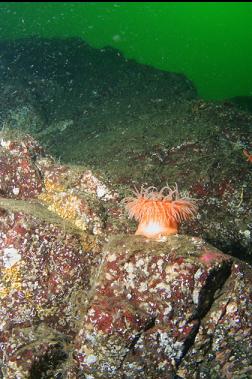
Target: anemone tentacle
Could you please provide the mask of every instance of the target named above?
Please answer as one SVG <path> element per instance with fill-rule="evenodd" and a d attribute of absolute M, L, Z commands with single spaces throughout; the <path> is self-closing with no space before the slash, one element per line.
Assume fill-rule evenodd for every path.
<path fill-rule="evenodd" d="M 125 199 L 127 210 L 130 218 L 135 218 L 139 223 L 139 225 L 136 234 L 141 234 L 153 238 L 157 236 L 177 233 L 179 224 L 183 221 L 194 217 L 197 211 L 197 206 L 195 200 L 185 197 L 180 197 L 177 184 L 174 187 L 166 186 L 159 191 L 153 186 L 148 187 L 145 189 L 142 185 L 139 191 L 136 187 L 133 191 L 133 196 Z M 164 192 L 168 192 L 166 196 Z"/>

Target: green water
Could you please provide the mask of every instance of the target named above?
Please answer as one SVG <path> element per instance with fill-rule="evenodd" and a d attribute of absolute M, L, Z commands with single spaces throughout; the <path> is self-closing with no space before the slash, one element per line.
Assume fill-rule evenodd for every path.
<path fill-rule="evenodd" d="M 169 71 L 184 73 L 197 87 L 199 95 L 207 99 L 222 99 L 237 96 L 252 96 L 252 3 L 241 2 L 227 3 L 222 2 L 206 3 L 126 3 L 100 3 L 96 2 L 76 3 L 7 3 L 0 3 L 0 38 L 4 39 L 26 37 L 35 35 L 43 37 L 80 37 L 95 47 L 113 46 L 123 52 L 126 57 L 135 59 L 139 62 Z"/>

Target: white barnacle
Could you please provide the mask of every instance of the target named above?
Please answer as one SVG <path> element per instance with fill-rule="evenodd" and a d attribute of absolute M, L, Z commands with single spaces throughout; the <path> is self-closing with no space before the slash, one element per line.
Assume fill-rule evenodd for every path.
<path fill-rule="evenodd" d="M 108 192 L 106 187 L 102 185 L 98 186 L 97 186 L 96 192 L 99 199 L 100 198 L 104 197 L 107 193 Z"/>
<path fill-rule="evenodd" d="M 11 248 L 7 248 L 3 249 L 3 264 L 5 268 L 9 268 L 11 267 L 21 259 L 21 256 L 17 249 L 10 247 Z"/>
<path fill-rule="evenodd" d="M 97 357 L 94 355 L 88 355 L 85 360 L 87 364 L 92 364 L 96 362 L 97 361 Z"/>
<path fill-rule="evenodd" d="M 194 304 L 197 305 L 198 305 L 199 302 L 200 290 L 199 288 L 195 288 L 193 291 L 192 298 Z"/>
<path fill-rule="evenodd" d="M 112 262 L 116 260 L 116 254 L 113 253 L 113 254 L 108 255 L 107 261 L 110 262 Z"/>
<path fill-rule="evenodd" d="M 199 268 L 194 275 L 194 279 L 196 280 L 200 279 L 201 276 L 203 272 L 201 268 Z"/>
<path fill-rule="evenodd" d="M 21 190 L 17 187 L 14 187 L 12 190 L 12 191 L 14 195 L 18 195 L 20 191 Z"/>
<path fill-rule="evenodd" d="M 130 261 L 129 263 L 125 263 L 124 267 L 125 269 L 129 274 L 134 272 L 134 267 L 132 263 Z"/>
<path fill-rule="evenodd" d="M 136 266 L 136 267 L 140 267 L 144 265 L 145 261 L 141 258 L 138 260 L 137 259 Z"/>
<path fill-rule="evenodd" d="M 161 259 L 159 259 L 157 263 L 158 268 L 161 273 L 162 271 L 162 266 L 164 261 Z"/>
<path fill-rule="evenodd" d="M 148 290 L 148 287 L 146 282 L 142 282 L 139 287 L 139 292 L 144 292 Z"/>

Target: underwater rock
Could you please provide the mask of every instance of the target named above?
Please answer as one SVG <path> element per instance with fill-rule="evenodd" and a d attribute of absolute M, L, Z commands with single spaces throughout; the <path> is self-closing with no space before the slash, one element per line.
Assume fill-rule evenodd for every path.
<path fill-rule="evenodd" d="M 251 252 L 251 166 L 241 152 L 250 146 L 251 115 L 226 106 L 195 100 L 196 92 L 192 84 L 180 75 L 161 72 L 125 59 L 113 49 L 95 50 L 77 40 L 40 42 L 32 40 L 4 44 L 6 67 L 10 64 L 8 53 L 14 49 L 27 52 L 4 76 L 6 81 L 22 77 L 35 88 L 36 96 L 32 97 L 27 88 L 27 100 L 22 103 L 22 91 L 18 92 L 15 107 L 11 108 L 12 87 L 5 88 L 10 111 L 18 110 L 20 123 L 12 124 L 13 128 L 24 128 L 41 135 L 46 143 L 65 160 L 84 161 L 85 166 L 66 166 L 55 162 L 32 137 L 1 131 L 0 148 L 0 374 L 4 379 L 51 378 L 137 378 L 196 378 L 200 376 L 236 378 L 251 376 L 250 346 L 251 336 L 251 312 L 250 303 L 252 275 L 250 267 L 203 241 L 202 237 L 237 256 Z M 199 214 L 197 219 L 181 227 L 180 232 L 196 235 L 200 238 L 178 235 L 157 242 L 127 235 L 133 228 L 126 216 L 120 201 L 134 185 L 156 185 L 160 188 L 168 182 L 171 186 L 176 182 L 183 193 L 197 199 Z M 36 111 L 25 114 L 25 109 L 44 111 L 48 118 L 55 117 L 42 132 L 36 121 Z M 88 78 L 82 87 L 80 64 Z M 49 89 L 43 104 L 43 88 Z M 93 61 L 87 61 L 87 51 Z M 101 246 L 109 239 L 103 251 Z M 54 134 L 52 125 L 57 126 Z"/>
<path fill-rule="evenodd" d="M 182 227 L 182 231 L 202 237 L 226 253 L 232 254 L 251 263 L 252 225 L 251 165 L 242 154 L 244 149 L 251 150 L 251 114 L 238 108 L 231 102 L 209 102 L 198 98 L 193 84 L 182 75 L 158 70 L 127 59 L 119 52 L 113 48 L 94 49 L 80 39 L 57 40 L 30 38 L 21 40 L 0 42 L 0 48 L 3 53 L 0 79 L 0 121 L 3 126 L 27 130 L 48 147 L 50 152 L 64 161 L 88 166 L 93 172 L 100 172 L 106 182 L 120 188 L 123 198 L 135 185 L 138 189 L 143 185 L 161 188 L 168 184 L 172 187 L 176 182 L 182 191 L 197 199 L 200 209 L 197 221 Z M 117 212 L 118 202 L 112 201 L 111 205 L 103 204 L 105 210 L 112 209 L 118 221 L 107 212 L 107 224 L 113 233 L 125 232 L 127 227 L 122 212 Z"/>
<path fill-rule="evenodd" d="M 120 200 L 118 194 L 110 189 L 103 181 L 94 175 L 92 171 L 82 166 L 67 166 L 56 163 L 54 159 L 45 153 L 43 148 L 29 135 L 23 134 L 19 131 L 9 131 L 0 132 L 0 196 L 4 198 L 15 199 L 38 199 L 48 206 L 49 210 L 57 214 L 63 219 L 70 222 L 80 230 L 95 235 L 100 235 L 105 232 L 105 227 L 111 232 L 112 228 L 109 222 L 105 226 L 105 217 L 108 222 L 113 214 L 113 211 L 109 217 L 105 214 L 105 208 L 116 207 Z"/>
<path fill-rule="evenodd" d="M 35 37 L 9 41 L 0 41 L 0 47 L 2 54 L 2 60 L 1 75 L 6 82 L 20 82 L 19 78 L 23 78 L 22 83 L 28 83 L 28 87 L 33 89 L 40 103 L 51 111 L 59 106 L 59 101 L 65 103 L 66 97 L 73 98 L 77 102 L 82 101 L 88 97 L 99 101 L 103 98 L 112 96 L 117 99 L 134 96 L 136 101 L 140 103 L 140 99 L 137 99 L 137 94 L 141 98 L 147 98 L 153 100 L 164 97 L 173 100 L 180 97 L 192 99 L 197 96 L 193 83 L 181 74 L 159 70 L 147 65 L 125 58 L 119 50 L 109 47 L 99 49 L 91 47 L 83 40 L 78 38 L 58 39 L 48 39 Z M 15 59 L 16 55 L 20 59 Z M 60 109 L 64 111 L 62 105 Z M 12 69 L 8 70 L 9 65 Z"/>
<path fill-rule="evenodd" d="M 181 378 L 195 377 L 202 372 L 215 373 L 221 363 L 220 372 L 237 373 L 237 367 L 231 363 L 242 356 L 242 373 L 249 373 L 249 342 L 251 338 L 251 314 L 249 299 L 251 288 L 252 272 L 248 265 L 222 253 L 201 239 L 183 235 L 170 236 L 154 242 L 138 236 L 122 235 L 111 237 L 102 252 L 101 243 L 91 230 L 81 230 L 72 222 L 49 211 L 36 200 L 31 201 L 0 198 L 0 263 L 1 267 L 0 288 L 0 371 L 3 379 L 51 377 L 73 378 L 173 378 L 178 372 Z M 55 172 L 51 167 L 51 178 L 57 179 L 55 185 L 66 184 L 66 178 L 70 179 L 69 183 L 97 192 L 99 180 L 90 172 L 84 173 L 79 181 L 72 180 L 80 177 L 79 173 L 71 176 L 67 169 L 58 167 Z M 49 170 L 49 162 L 42 159 L 44 170 Z M 108 232 L 105 227 L 104 240 Z"/>
<path fill-rule="evenodd" d="M 8 113 L 6 117 L 2 119 L 3 130 L 18 130 L 29 133 L 39 133 L 44 127 L 44 123 L 39 115 L 31 105 L 29 103 L 17 108 L 11 108 Z"/>
<path fill-rule="evenodd" d="M 75 311 L 82 306 L 86 299 L 89 286 L 90 274 L 95 266 L 95 248 L 86 251 L 87 242 L 84 237 L 80 235 L 59 219 L 53 218 L 51 214 L 38 204 L 31 205 L 11 200 L 1 200 L 0 225 L 0 259 L 1 269 L 0 292 L 0 334 L 1 348 L 0 359 L 5 365 L 1 365 L 4 378 L 28 378 L 39 363 L 40 356 L 42 360 L 51 355 L 54 365 L 61 355 L 62 346 L 74 336 L 77 330 L 78 315 Z M 20 206 L 20 211 L 13 210 Z M 46 366 L 41 364 L 44 371 Z M 66 350 L 63 355 L 67 356 Z"/>
<path fill-rule="evenodd" d="M 241 350 L 244 364 L 242 373 L 249 373 L 251 326 L 249 303 L 251 276 L 251 268 L 240 262 L 234 262 L 230 256 L 225 255 L 200 239 L 181 235 L 168 237 L 162 242 L 153 242 L 137 237 L 118 236 L 111 238 L 104 251 L 103 263 L 98 273 L 87 313 L 83 319 L 75 343 L 74 357 L 85 377 L 94 378 L 174 378 L 178 371 L 182 378 L 192 378 L 206 371 L 207 365 L 209 378 L 217 365 L 223 347 L 222 366 L 228 365 L 229 376 L 238 371 L 235 365 L 227 363 L 230 358 L 238 359 Z M 210 330 L 216 341 L 211 353 L 206 349 L 204 354 L 202 350 L 202 344 L 211 344 Z M 201 358 L 196 366 L 194 360 L 197 355 Z M 246 285 L 246 289 L 241 295 L 241 291 Z M 226 377 L 224 368 L 222 378 Z M 235 330 L 239 330 L 238 337 Z M 226 334 L 231 330 L 231 335 Z"/>
<path fill-rule="evenodd" d="M 1 67 L 0 70 L 2 75 L 0 82 L 0 121 L 3 126 L 11 125 L 15 128 L 22 126 L 26 128 L 29 125 L 25 125 L 24 121 L 31 121 L 36 126 L 35 119 L 40 125 L 42 120 L 38 116 L 35 111 L 38 106 L 36 95 L 32 89 L 29 85 L 29 82 L 24 83 L 21 78 L 22 76 L 15 75 L 15 71 L 9 70 L 7 68 L 8 74 L 12 76 L 4 78 L 3 67 Z M 34 131 L 39 129 L 38 128 L 34 128 Z M 13 119 L 13 123 L 11 123 L 12 117 Z M 31 119 L 35 116 L 34 120 Z M 13 73 L 14 78 L 12 77 Z"/>
<path fill-rule="evenodd" d="M 245 263 L 235 261 L 233 265 L 229 276 L 208 313 L 203 318 L 193 345 L 190 348 L 187 354 L 182 361 L 177 374 L 184 379 L 190 377 L 194 378 L 199 377 L 201 373 L 210 378 L 250 378 L 252 374 L 251 342 L 252 340 L 252 289 L 251 285 L 252 279 L 252 270 Z"/>
<path fill-rule="evenodd" d="M 0 196 L 10 198 L 23 199 L 34 198 L 42 191 L 43 183 L 41 175 L 36 165 L 36 160 L 45 155 L 43 148 L 29 135 L 24 135 L 20 136 L 20 132 L 16 135 L 12 133 L 2 132 L 0 134 Z"/>
<path fill-rule="evenodd" d="M 49 210 L 54 212 L 64 219 L 69 221 L 79 229 L 95 235 L 102 235 L 105 231 L 104 208 L 103 203 L 110 201 L 117 201 L 118 197 L 117 193 L 113 192 L 93 174 L 90 170 L 86 170 L 81 167 L 70 167 L 56 164 L 47 166 L 43 166 L 44 190 L 37 198 L 47 205 Z"/>
<path fill-rule="evenodd" d="M 230 100 L 228 101 L 234 102 L 232 103 L 238 104 L 240 108 L 248 111 L 252 113 L 252 96 L 237 96 L 233 98 L 228 99 Z"/>

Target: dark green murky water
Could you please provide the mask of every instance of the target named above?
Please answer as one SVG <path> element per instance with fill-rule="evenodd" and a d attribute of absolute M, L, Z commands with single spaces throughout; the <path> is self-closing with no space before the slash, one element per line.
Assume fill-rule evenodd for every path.
<path fill-rule="evenodd" d="M 46 37 L 80 37 L 95 47 L 113 46 L 123 52 L 127 57 L 135 59 L 139 62 L 169 71 L 183 73 L 194 82 L 198 90 L 199 95 L 207 99 L 223 99 L 238 96 L 252 96 L 252 3 L 241 2 L 199 3 L 159 3 L 127 3 L 99 2 L 74 3 L 13 3 L 3 2 L 0 6 L 0 39 L 7 39 L 33 36 Z"/>

